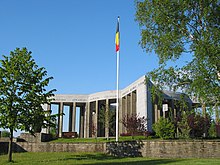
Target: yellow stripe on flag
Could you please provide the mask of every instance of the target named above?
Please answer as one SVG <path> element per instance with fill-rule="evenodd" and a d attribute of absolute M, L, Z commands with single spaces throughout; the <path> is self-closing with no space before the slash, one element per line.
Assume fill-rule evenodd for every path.
<path fill-rule="evenodd" d="M 119 51 L 120 46 L 118 45 L 120 44 L 119 41 L 119 36 L 120 38 L 119 31 L 119 21 L 118 19 L 116 33 L 115 40 L 116 48 L 116 52 Z"/>

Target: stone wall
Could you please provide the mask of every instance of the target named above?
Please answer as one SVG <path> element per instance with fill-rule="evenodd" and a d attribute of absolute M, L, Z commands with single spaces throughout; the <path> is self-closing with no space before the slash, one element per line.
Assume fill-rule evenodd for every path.
<path fill-rule="evenodd" d="M 142 156 L 147 157 L 151 157 L 170 158 L 219 158 L 220 156 L 220 141 L 147 141 L 145 142 L 144 143 L 144 147 L 141 148 Z"/>
<path fill-rule="evenodd" d="M 123 157 L 130 156 L 139 156 L 157 158 L 219 158 L 220 156 L 220 141 L 163 141 L 159 140 L 157 141 L 149 140 L 151 141 L 135 142 L 122 142 L 117 144 L 116 142 L 107 143 L 107 153 L 111 154 L 112 155 Z"/>
<path fill-rule="evenodd" d="M 102 152 L 106 150 L 105 145 L 106 147 L 105 143 L 37 143 L 21 142 L 17 142 L 15 146 L 19 149 L 23 148 L 22 149 L 28 152 Z M 16 147 L 15 150 L 17 150 Z"/>
<path fill-rule="evenodd" d="M 7 154 L 8 152 L 8 142 L 1 142 L 0 140 L 0 155 L 3 154 Z"/>
<path fill-rule="evenodd" d="M 131 157 L 138 156 L 157 158 L 220 158 L 220 141 L 159 141 L 161 140 L 156 141 L 150 140 L 152 141 L 134 142 L 123 142 L 117 143 L 113 142 L 107 143 L 49 143 L 51 142 L 43 143 L 17 142 L 13 144 L 13 150 L 16 152 L 97 152 L 108 153 L 112 155 L 124 157 L 131 156 Z M 7 142 L 0 142 L 0 153 L 7 153 L 7 146 L 8 148 Z"/>
<path fill-rule="evenodd" d="M 37 143 L 42 142 L 46 142 L 51 140 L 52 139 L 52 135 L 51 134 L 41 133 L 35 133 L 34 136 L 29 133 L 21 133 L 20 135 L 20 139 L 22 139 L 26 141 L 27 142 Z"/>

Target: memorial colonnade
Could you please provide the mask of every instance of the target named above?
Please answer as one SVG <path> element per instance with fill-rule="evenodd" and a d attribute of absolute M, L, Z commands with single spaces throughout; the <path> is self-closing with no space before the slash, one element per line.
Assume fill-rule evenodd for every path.
<path fill-rule="evenodd" d="M 55 95 L 54 101 L 47 105 L 47 110 L 51 110 L 53 105 L 57 105 L 58 110 L 57 125 L 57 133 L 58 137 L 62 137 L 65 111 L 64 113 L 64 106 L 68 106 L 69 113 L 68 120 L 68 126 L 64 126 L 68 129 L 68 132 L 76 132 L 76 125 L 77 121 L 79 125 L 79 129 L 78 136 L 81 138 L 87 138 L 96 136 L 99 137 L 103 137 L 114 136 L 114 134 L 110 133 L 109 129 L 108 124 L 102 125 L 104 123 L 100 123 L 101 113 L 100 111 L 104 111 L 115 110 L 116 102 L 115 91 L 106 91 L 112 93 L 111 97 L 108 95 L 104 96 L 108 98 L 98 97 L 88 100 L 88 97 L 83 99 L 75 97 L 77 95 Z M 121 121 L 124 116 L 128 116 L 132 114 L 136 113 L 136 91 L 132 91 L 132 92 L 119 99 L 120 103 L 119 110 L 119 121 Z M 126 132 L 126 131 L 121 122 L 119 124 L 119 133 Z M 76 116 L 77 108 L 79 109 L 78 116 L 78 121 Z M 47 129 L 46 133 L 49 133 L 49 129 Z M 104 126 L 104 130 L 102 129 Z"/>

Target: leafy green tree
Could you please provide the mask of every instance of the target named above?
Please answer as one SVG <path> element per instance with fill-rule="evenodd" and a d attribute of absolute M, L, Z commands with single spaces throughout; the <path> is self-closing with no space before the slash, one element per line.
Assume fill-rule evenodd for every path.
<path fill-rule="evenodd" d="M 18 48 L 11 52 L 10 51 L 10 56 L 3 56 L 3 60 L 0 60 L 1 65 L 0 68 L 0 127 L 5 129 L 9 129 L 10 134 L 9 151 L 8 149 L 9 157 L 8 159 L 11 163 L 12 159 L 12 146 L 13 132 L 19 129 L 22 130 L 28 131 L 33 134 L 35 131 L 39 131 L 39 127 L 46 127 L 51 125 L 53 120 L 53 116 L 48 115 L 50 112 L 43 109 L 42 105 L 50 102 L 53 95 L 54 90 L 47 91 L 46 89 L 52 77 L 44 78 L 48 75 L 44 67 L 38 67 L 31 55 L 31 53 L 25 48 L 20 49 Z"/>
<path fill-rule="evenodd" d="M 211 124 L 208 134 L 210 138 L 216 138 L 217 136 L 216 128 L 216 124 L 213 120 L 211 123 Z"/>
<path fill-rule="evenodd" d="M 188 123 L 188 118 L 191 113 L 192 112 L 186 111 L 182 111 L 181 114 L 181 116 L 177 122 L 177 127 L 178 133 L 177 131 L 178 137 L 187 139 L 190 138 L 190 133 L 191 129 Z"/>
<path fill-rule="evenodd" d="M 116 116 L 115 108 L 111 108 L 110 106 L 108 107 L 106 107 L 106 104 L 103 104 L 100 109 L 99 114 L 99 119 L 98 117 L 99 122 L 102 127 L 101 129 L 107 131 L 107 140 L 109 140 L 109 135 L 111 135 L 115 133 L 115 114 Z M 108 129 L 105 129 L 106 128 Z"/>
<path fill-rule="evenodd" d="M 157 123 L 153 124 L 153 129 L 156 133 L 156 137 L 157 136 L 163 139 L 170 139 L 174 138 L 175 132 L 175 130 L 174 123 L 173 123 L 167 118 L 165 118 L 161 117 Z"/>
<path fill-rule="evenodd" d="M 216 0 L 211 1 L 207 0 L 201 1 L 195 1 L 185 0 L 177 1 L 157 0 L 153 1 L 149 0 L 136 0 L 136 18 L 141 28 L 141 35 L 142 37 L 140 43 L 143 49 L 144 49 L 148 52 L 154 51 L 157 55 L 159 59 L 159 67 L 148 74 L 148 77 L 154 81 L 162 90 L 162 87 L 169 87 L 169 89 L 173 91 L 180 90 L 194 98 L 203 105 L 204 115 L 207 106 L 213 106 L 218 109 L 220 104 L 220 80 L 218 76 L 220 72 L 220 22 L 219 18 L 220 8 L 220 2 Z M 188 56 L 189 61 L 178 67 L 176 63 L 181 56 Z M 176 62 L 173 67 L 171 61 Z"/>

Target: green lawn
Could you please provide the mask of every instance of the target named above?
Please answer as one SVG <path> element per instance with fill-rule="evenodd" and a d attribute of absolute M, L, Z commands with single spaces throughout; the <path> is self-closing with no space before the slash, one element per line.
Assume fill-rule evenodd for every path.
<path fill-rule="evenodd" d="M 192 164 L 193 165 L 205 165 L 209 164 L 214 165 L 219 165 L 220 163 L 220 158 L 218 159 L 158 159 L 154 158 L 154 159 L 138 157 L 140 158 L 118 158 L 104 154 L 100 153 L 72 153 L 68 152 L 64 153 L 31 153 L 25 152 L 27 153 L 14 153 L 13 156 L 14 163 L 7 163 L 7 155 L 0 155 L 0 164 L 3 165 L 13 164 L 14 165 L 37 165 L 41 164 L 54 165 L 84 164 L 98 164 L 111 165 L 109 164 L 116 165 L 120 164 L 127 165 L 125 164 L 132 165 L 146 165 L 144 164 L 151 165 L 164 165 L 168 164 L 183 165 L 187 164 L 188 165 Z"/>
<path fill-rule="evenodd" d="M 94 139 L 96 138 L 59 138 L 55 140 L 54 140 L 50 142 L 56 142 L 69 143 L 74 142 L 72 143 L 78 142 L 76 143 L 80 142 L 78 143 L 83 142 L 83 143 L 88 142 L 106 142 L 115 141 L 115 138 L 111 138 L 108 140 L 105 138 L 99 137 L 101 138 Z M 146 140 L 151 139 L 144 136 L 134 136 L 133 140 L 131 136 L 123 136 L 125 137 L 121 137 L 120 136 L 119 141 L 125 141 L 140 140 Z"/>

